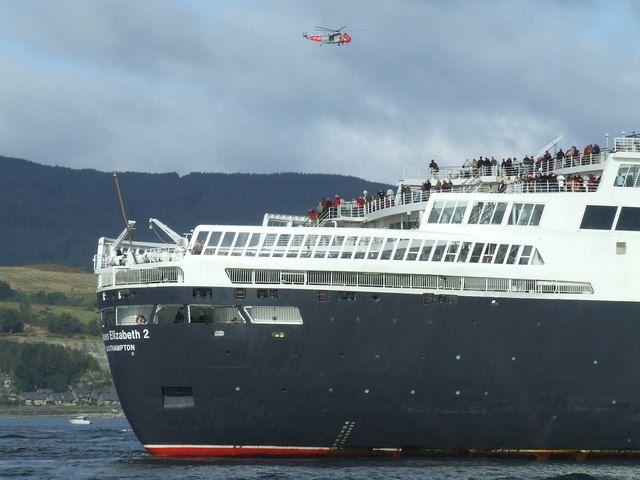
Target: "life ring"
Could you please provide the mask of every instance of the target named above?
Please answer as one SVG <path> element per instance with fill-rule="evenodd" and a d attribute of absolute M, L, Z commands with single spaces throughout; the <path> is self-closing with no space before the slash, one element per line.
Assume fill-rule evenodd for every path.
<path fill-rule="evenodd" d="M 138 325 L 146 325 L 147 323 L 147 321 L 144 315 L 139 314 L 139 315 L 136 316 L 135 323 Z"/>

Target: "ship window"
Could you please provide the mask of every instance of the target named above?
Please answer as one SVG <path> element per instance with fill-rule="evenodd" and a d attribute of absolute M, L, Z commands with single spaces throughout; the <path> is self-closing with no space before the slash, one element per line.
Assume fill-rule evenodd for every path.
<path fill-rule="evenodd" d="M 377 259 L 378 256 L 380 252 L 382 246 L 383 238 L 379 237 L 374 237 L 368 255 L 368 259 Z"/>
<path fill-rule="evenodd" d="M 470 224 L 477 224 L 479 221 L 482 210 L 484 206 L 484 202 L 475 202 L 472 207 L 470 215 L 468 222 Z"/>
<path fill-rule="evenodd" d="M 455 202 L 446 202 L 444 205 L 442 212 L 441 218 L 440 218 L 438 223 L 448 224 L 451 223 L 453 217 L 453 213 L 455 208 Z"/>
<path fill-rule="evenodd" d="M 332 241 L 331 244 L 331 250 L 330 250 L 328 258 L 338 258 L 340 252 L 340 248 L 344 243 L 345 237 L 343 236 L 334 236 Z"/>
<path fill-rule="evenodd" d="M 235 243 L 234 248 L 243 248 L 246 244 L 249 237 L 249 233 L 247 232 L 239 232 Z"/>
<path fill-rule="evenodd" d="M 537 226 L 539 225 L 544 208 L 544 205 L 540 204 L 518 203 L 514 203 L 508 219 L 508 225 Z"/>
<path fill-rule="evenodd" d="M 147 322 L 150 322 L 153 310 L 153 305 L 132 305 L 128 306 L 120 306 L 116 307 L 116 325 L 137 325 L 136 318 L 140 315 L 144 316 Z"/>
<path fill-rule="evenodd" d="M 257 248 L 260 242 L 260 234 L 258 233 L 253 233 L 249 241 L 249 245 L 247 247 L 246 256 L 255 256 L 256 254 Z"/>
<path fill-rule="evenodd" d="M 235 232 L 225 232 L 224 237 L 223 235 L 222 241 L 220 247 L 225 248 L 229 248 L 232 244 L 236 234 Z"/>
<path fill-rule="evenodd" d="M 492 243 L 488 243 L 485 251 L 483 257 L 482 263 L 492 263 L 494 255 L 495 255 L 497 245 Z"/>
<path fill-rule="evenodd" d="M 411 261 L 416 260 L 419 250 L 420 250 L 421 240 L 417 240 L 416 239 L 412 240 L 406 260 L 410 260 Z"/>
<path fill-rule="evenodd" d="M 466 211 L 468 204 L 468 202 L 458 202 L 455 209 L 453 214 L 452 223 L 457 224 L 463 223 L 462 222 L 462 220 Z"/>
<path fill-rule="evenodd" d="M 534 249 L 534 253 L 532 261 L 532 265 L 544 265 L 544 262 L 540 254 L 537 249 Z"/>
<path fill-rule="evenodd" d="M 597 229 L 610 230 L 612 226 L 617 211 L 617 207 L 611 206 L 587 205 L 585 209 L 580 227 L 582 229 Z M 620 225 L 620 221 L 618 221 L 618 225 Z"/>
<path fill-rule="evenodd" d="M 476 243 L 474 246 L 470 260 L 471 263 L 479 263 L 481 254 L 484 247 L 484 243 Z"/>
<path fill-rule="evenodd" d="M 622 207 L 618 221 L 616 226 L 616 230 L 627 231 L 640 231 L 640 208 L 628 207 Z"/>
<path fill-rule="evenodd" d="M 328 246 L 330 245 L 331 235 L 321 235 L 319 238 L 318 244 L 315 251 L 314 258 L 324 258 L 326 255 Z"/>
<path fill-rule="evenodd" d="M 174 304 L 172 305 L 158 305 L 156 309 L 155 318 L 155 322 L 159 324 L 178 323 L 183 323 L 188 322 L 188 317 L 185 313 L 184 306 L 180 304 Z"/>
<path fill-rule="evenodd" d="M 251 239 L 249 243 L 249 247 L 256 247 L 259 245 L 260 239 L 260 234 L 258 233 L 254 233 L 251 237 Z"/>
<path fill-rule="evenodd" d="M 433 206 L 429 215 L 427 223 L 438 223 L 438 221 L 441 215 L 445 202 L 439 201 L 435 201 L 437 202 L 434 202 Z"/>
<path fill-rule="evenodd" d="M 316 244 L 318 239 L 318 235 L 309 235 L 304 242 L 304 248 L 302 251 L 300 255 L 301 258 L 310 258 L 312 254 L 312 252 Z"/>
<path fill-rule="evenodd" d="M 300 325 L 304 323 L 298 307 L 292 306 L 247 306 L 245 309 L 250 317 L 250 322 L 257 324 L 283 324 Z"/>
<path fill-rule="evenodd" d="M 520 245 L 512 245 L 511 249 L 507 258 L 507 264 L 515 264 L 515 263 Z"/>
<path fill-rule="evenodd" d="M 470 252 L 472 244 L 471 242 L 463 242 L 461 250 L 457 260 L 459 262 L 466 262 Z"/>
<path fill-rule="evenodd" d="M 204 287 L 197 287 L 192 289 L 192 295 L 195 297 L 211 297 L 212 295 L 212 288 Z"/>
<path fill-rule="evenodd" d="M 193 408 L 195 405 L 192 388 L 187 386 L 163 386 L 161 390 L 163 397 L 163 408 L 168 409 L 189 408 Z"/>
<path fill-rule="evenodd" d="M 277 246 L 280 247 L 287 247 L 291 236 L 290 234 L 282 234 L 278 237 Z"/>
<path fill-rule="evenodd" d="M 500 264 L 504 263 L 505 258 L 509 247 L 509 245 L 501 244 L 500 244 L 498 248 L 497 254 L 494 263 Z"/>
<path fill-rule="evenodd" d="M 454 262 L 459 248 L 460 242 L 456 241 L 451 241 L 453 242 L 450 242 L 447 249 L 445 258 L 445 262 Z"/>
<path fill-rule="evenodd" d="M 618 170 L 618 173 L 614 181 L 614 186 L 625 187 L 634 187 L 632 186 L 640 187 L 640 166 L 634 165 L 621 165 Z"/>
<path fill-rule="evenodd" d="M 272 256 L 275 257 L 283 257 L 291 236 L 290 234 L 282 234 L 278 236 Z"/>
<path fill-rule="evenodd" d="M 356 247 L 354 258 L 358 259 L 362 259 L 365 258 L 366 251 L 368 246 L 370 242 L 370 237 L 361 237 L 357 239 L 356 244 L 355 243 Z"/>
<path fill-rule="evenodd" d="M 482 224 L 489 224 L 491 221 L 495 207 L 495 203 L 491 202 L 487 202 L 484 206 L 480 219 L 479 223 Z"/>
<path fill-rule="evenodd" d="M 398 243 L 398 246 L 394 254 L 394 260 L 403 260 L 407 248 L 409 244 L 409 239 L 400 239 Z"/>
<path fill-rule="evenodd" d="M 533 209 L 533 205 L 531 204 L 524 204 L 521 211 L 518 221 L 517 225 L 528 225 L 531 214 Z"/>
<path fill-rule="evenodd" d="M 395 246 L 396 242 L 397 239 L 393 238 L 387 238 L 380 259 L 387 260 L 391 258 L 391 254 Z"/>
<path fill-rule="evenodd" d="M 213 251 L 215 251 L 215 247 L 217 247 L 222 234 L 222 232 L 217 231 L 215 232 L 211 232 L 207 245 L 207 249 L 213 249 Z"/>
<path fill-rule="evenodd" d="M 434 250 L 432 261 L 441 261 L 443 257 L 444 251 L 445 251 L 446 241 L 438 241 Z"/>
<path fill-rule="evenodd" d="M 544 205 L 540 204 L 536 204 L 532 213 L 531 218 L 529 225 L 534 226 L 538 226 L 540 222 L 542 214 L 544 209 Z"/>
<path fill-rule="evenodd" d="M 421 261 L 428 261 L 434 244 L 434 240 L 425 240 L 424 244 L 421 251 L 419 259 Z"/>
<path fill-rule="evenodd" d="M 519 262 L 520 265 L 527 265 L 529 262 L 531 255 L 531 254 L 533 247 L 531 246 L 524 246 L 523 249 Z"/>
<path fill-rule="evenodd" d="M 316 244 L 318 239 L 318 235 L 309 235 L 304 243 L 304 247 L 307 249 L 312 249 L 314 248 Z"/>
<path fill-rule="evenodd" d="M 102 326 L 106 326 L 111 327 L 116 325 L 116 319 L 115 308 L 105 308 L 101 310 Z"/>
<path fill-rule="evenodd" d="M 205 231 L 200 231 L 197 236 L 193 246 L 192 249 L 191 253 L 194 255 L 198 255 L 202 253 L 203 248 L 206 241 L 207 236 L 209 232 Z"/>
<path fill-rule="evenodd" d="M 496 206 L 495 211 L 491 221 L 491 224 L 495 224 L 497 225 L 501 224 L 504 217 L 505 211 L 506 213 L 507 203 L 505 202 L 500 202 L 496 204 Z"/>
<path fill-rule="evenodd" d="M 259 253 L 259 256 L 264 257 L 268 257 L 274 244 L 275 244 L 276 234 L 267 234 L 264 239 L 262 246 Z"/>
<path fill-rule="evenodd" d="M 249 232 L 240 232 L 237 236 L 231 255 L 234 256 L 238 256 L 242 255 L 242 251 L 243 251 L 249 237 Z"/>
<path fill-rule="evenodd" d="M 337 299 L 340 301 L 354 301 L 356 297 L 356 296 L 355 292 L 346 292 L 342 291 L 344 292 L 337 292 Z"/>
<path fill-rule="evenodd" d="M 332 247 L 341 247 L 343 244 L 345 240 L 345 237 L 343 236 L 335 236 L 331 244 Z"/>
<path fill-rule="evenodd" d="M 189 305 L 189 313 L 190 323 L 246 323 L 236 306 L 200 305 Z"/>
<path fill-rule="evenodd" d="M 271 247 L 275 244 L 276 236 L 278 235 L 274 234 L 267 234 L 265 237 L 264 244 L 263 242 L 263 247 Z"/>

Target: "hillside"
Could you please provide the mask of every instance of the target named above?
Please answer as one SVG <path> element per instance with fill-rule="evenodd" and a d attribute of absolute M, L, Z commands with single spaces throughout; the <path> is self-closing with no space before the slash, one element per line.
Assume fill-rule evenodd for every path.
<path fill-rule="evenodd" d="M 82 270 L 64 266 L 42 264 L 23 267 L 0 267 L 0 280 L 9 283 L 12 288 L 30 294 L 34 294 L 41 290 L 47 292 L 58 291 L 67 295 L 94 295 L 96 285 L 94 275 Z"/>
<path fill-rule="evenodd" d="M 0 327 L 0 335 L 5 351 L 12 344 L 23 344 L 27 348 L 42 348 L 43 343 L 48 345 L 47 358 L 55 353 L 52 346 L 64 347 L 81 352 L 96 360 L 101 370 L 86 373 L 81 380 L 93 384 L 101 384 L 108 383 L 110 378 L 105 350 L 99 332 L 99 316 L 95 303 L 95 279 L 93 274 L 68 267 L 48 264 L 20 267 L 0 267 L 0 284 L 3 288 L 0 303 L 0 325 L 11 311 L 16 312 L 23 327 L 17 334 Z M 0 369 L 0 378 L 3 382 L 4 388 L 0 388 L 5 395 L 10 391 L 5 387 L 14 385 L 18 371 L 5 366 L 5 370 Z M 36 377 L 43 375 L 46 370 L 30 367 L 29 375 Z M 68 330 L 53 330 L 61 325 Z M 28 355 L 28 361 L 39 359 Z M 67 367 L 72 371 L 76 364 Z M 8 294 L 6 288 L 7 284 L 11 288 Z M 83 361 L 84 355 L 77 359 Z"/>
<path fill-rule="evenodd" d="M 97 241 L 101 236 L 114 237 L 121 233 L 124 223 L 112 172 L 47 166 L 25 160 L 0 156 L 0 232 L 0 266 L 12 266 L 53 263 L 91 271 Z M 174 173 L 157 174 L 126 172 L 117 174 L 128 218 L 138 222 L 134 235 L 139 240 L 158 240 L 147 228 L 148 218 L 156 217 L 179 233 L 188 232 L 199 224 L 261 224 L 265 212 L 303 215 L 323 197 L 343 196 L 348 199 L 355 198 L 364 190 L 375 191 L 390 187 L 353 177 L 335 175 L 285 173 L 259 174 L 194 173 L 181 177 Z"/>
<path fill-rule="evenodd" d="M 47 320 L 58 315 L 65 314 L 77 319 L 84 326 L 95 325 L 99 320 L 99 315 L 95 305 L 95 278 L 93 274 L 68 267 L 48 264 L 19 267 L 0 267 L 0 282 L 7 282 L 14 293 L 14 297 L 0 301 L 0 309 L 19 309 L 27 318 L 23 319 L 26 325 L 24 334 L 10 336 L 13 340 L 21 342 L 43 341 L 84 351 L 97 358 L 102 366 L 106 369 L 106 358 L 100 337 L 96 335 L 69 335 L 51 334 L 46 327 Z M 29 309 L 25 312 L 25 302 Z"/>

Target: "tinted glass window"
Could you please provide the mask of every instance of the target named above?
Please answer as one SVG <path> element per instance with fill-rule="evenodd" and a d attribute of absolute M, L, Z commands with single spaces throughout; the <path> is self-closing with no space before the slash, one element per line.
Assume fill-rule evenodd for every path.
<path fill-rule="evenodd" d="M 621 213 L 616 226 L 616 230 L 636 231 L 640 231 L 640 208 L 626 207 L 622 207 Z"/>
<path fill-rule="evenodd" d="M 610 230 L 612 227 L 617 208 L 613 206 L 594 206 L 588 205 L 586 207 L 580 227 L 582 229 L 599 229 Z M 620 225 L 619 221 L 618 225 Z"/>

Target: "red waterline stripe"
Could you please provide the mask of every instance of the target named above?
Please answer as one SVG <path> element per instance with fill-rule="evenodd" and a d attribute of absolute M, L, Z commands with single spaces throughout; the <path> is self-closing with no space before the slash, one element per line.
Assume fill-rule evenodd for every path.
<path fill-rule="evenodd" d="M 287 457 L 324 456 L 330 455 L 331 449 L 322 447 L 316 448 L 300 447 L 250 446 L 243 447 L 225 446 L 199 446 L 177 445 L 144 445 L 148 452 L 154 455 L 171 456 L 214 456 L 223 457 L 246 456 L 262 456 L 266 457 L 271 456 Z"/>

